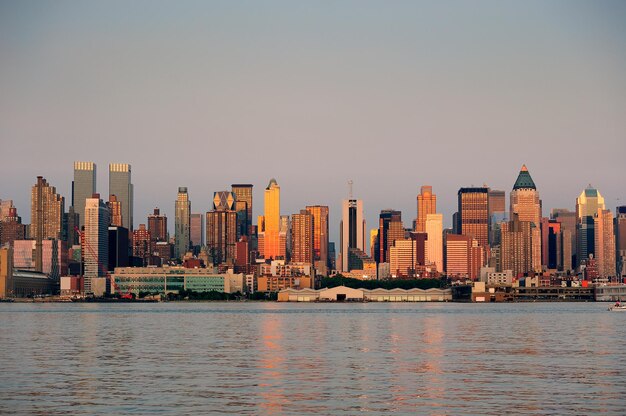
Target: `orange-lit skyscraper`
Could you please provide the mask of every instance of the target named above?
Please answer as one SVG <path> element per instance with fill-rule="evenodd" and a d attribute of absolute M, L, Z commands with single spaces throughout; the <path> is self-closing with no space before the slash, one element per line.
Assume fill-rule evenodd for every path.
<path fill-rule="evenodd" d="M 349 253 L 350 249 L 357 249 L 361 251 L 365 251 L 365 237 L 366 223 L 363 212 L 363 204 L 362 200 L 353 199 L 351 190 L 350 195 L 348 199 L 342 201 L 342 218 L 340 224 L 340 249 L 338 269 L 341 271 L 350 271 L 349 260 Z"/>
<path fill-rule="evenodd" d="M 245 235 L 250 235 L 252 225 L 253 207 L 253 184 L 231 184 L 232 191 L 235 195 L 238 226 L 238 236 Z"/>
<path fill-rule="evenodd" d="M 299 214 L 293 214 L 291 218 L 291 261 L 295 263 L 304 263 L 313 264 L 314 254 L 314 216 L 307 210 L 301 210 Z"/>
<path fill-rule="evenodd" d="M 260 218 L 259 227 L 262 221 L 263 228 L 259 233 L 259 249 L 261 257 L 267 259 L 271 258 L 276 259 L 281 258 L 285 258 L 286 250 L 285 243 L 281 244 L 280 231 L 281 231 L 280 222 L 280 187 L 273 177 L 264 192 L 264 216 Z"/>
<path fill-rule="evenodd" d="M 616 275 L 616 250 L 613 220 L 614 216 L 611 210 L 598 209 L 598 211 L 594 217 L 595 256 L 597 263 L 599 277 L 606 278 L 610 278 Z"/>
<path fill-rule="evenodd" d="M 422 186 L 420 194 L 417 197 L 417 217 L 415 229 L 416 232 L 425 232 L 426 221 L 428 214 L 436 214 L 436 195 L 432 193 L 432 186 Z"/>
<path fill-rule="evenodd" d="M 459 216 L 460 234 L 472 237 L 477 240 L 479 245 L 486 249 L 488 242 L 488 228 L 489 224 L 488 195 L 488 187 L 473 187 L 471 188 L 461 188 L 458 192 L 458 210 Z"/>
<path fill-rule="evenodd" d="M 323 275 L 327 274 L 329 263 L 328 259 L 329 229 L 329 210 L 328 206 L 314 205 L 316 206 L 307 206 L 305 209 L 313 215 L 314 237 L 314 261 L 316 270 Z"/>

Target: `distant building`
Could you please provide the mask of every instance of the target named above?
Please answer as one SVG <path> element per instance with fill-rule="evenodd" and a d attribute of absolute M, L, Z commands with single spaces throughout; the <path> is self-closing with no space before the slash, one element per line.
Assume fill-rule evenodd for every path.
<path fill-rule="evenodd" d="M 387 209 L 380 212 L 379 219 L 378 242 L 378 251 L 375 259 L 377 263 L 385 262 L 389 262 L 389 249 L 393 246 L 395 241 L 400 239 L 404 239 L 405 233 L 401 217 L 401 211 Z"/>
<path fill-rule="evenodd" d="M 13 274 L 13 251 L 12 247 L 8 246 L 9 247 L 0 247 L 0 299 L 12 296 L 14 295 Z"/>
<path fill-rule="evenodd" d="M 187 191 L 187 187 L 179 187 L 178 192 L 177 199 L 175 203 L 175 238 L 174 255 L 177 259 L 181 259 L 190 248 L 190 226 L 191 202 Z"/>
<path fill-rule="evenodd" d="M 237 212 L 224 205 L 218 204 L 214 205 L 214 209 L 206 214 L 206 246 L 209 253 L 212 256 L 214 264 L 228 263 L 233 264 L 235 260 L 235 251 L 237 240 Z"/>
<path fill-rule="evenodd" d="M 432 191 L 432 186 L 422 186 L 420 193 L 417 197 L 417 214 L 416 225 L 414 231 L 417 232 L 426 232 L 426 221 L 429 214 L 436 214 L 436 195 Z"/>
<path fill-rule="evenodd" d="M 123 163 L 111 163 L 109 166 L 109 195 L 115 195 L 121 206 L 121 214 L 122 222 L 121 224 L 117 224 L 117 219 L 114 225 L 120 225 L 128 229 L 132 232 L 134 228 L 133 225 L 133 185 L 131 181 L 131 165 Z"/>
<path fill-rule="evenodd" d="M 626 206 L 618 206 L 616 209 L 616 275 L 622 277 L 626 277 Z"/>
<path fill-rule="evenodd" d="M 342 201 L 342 218 L 340 224 L 340 248 L 338 270 L 344 272 L 350 271 L 349 264 L 349 249 L 356 249 L 364 252 L 366 248 L 365 239 L 366 222 L 364 217 L 363 208 L 363 201 L 351 198 Z"/>
<path fill-rule="evenodd" d="M 595 254 L 595 245 L 594 216 L 599 212 L 597 211 L 606 209 L 604 199 L 598 190 L 590 185 L 582 191 L 576 201 L 577 233 L 577 261 L 580 265 L 581 261 L 589 259 L 589 254 Z"/>
<path fill-rule="evenodd" d="M 463 280 L 465 279 L 476 280 L 479 276 L 480 269 L 483 264 L 483 250 L 476 239 L 470 236 L 464 235 L 446 234 L 446 273 L 448 277 L 454 280 Z"/>
<path fill-rule="evenodd" d="M 15 240 L 23 240 L 25 237 L 25 225 L 21 221 L 21 217 L 18 216 L 16 207 L 11 207 L 8 211 L 7 215 L 0 221 L 0 247 L 6 244 L 7 245 L 12 246 Z"/>
<path fill-rule="evenodd" d="M 561 235 L 562 240 L 570 242 L 568 246 L 562 245 L 562 265 L 564 271 L 568 271 L 573 270 L 574 265 L 576 264 L 577 246 L 577 241 L 576 237 L 577 229 L 577 220 L 576 213 L 568 210 L 569 209 L 553 209 L 551 212 L 551 219 L 555 220 L 560 224 L 562 236 Z"/>
<path fill-rule="evenodd" d="M 295 263 L 306 263 L 312 265 L 314 264 L 314 218 L 310 211 L 305 210 L 301 210 L 299 214 L 293 214 L 291 224 L 291 245 L 292 249 L 291 254 L 291 261 Z"/>
<path fill-rule="evenodd" d="M 314 237 L 314 257 L 315 267 L 319 274 L 327 275 L 330 266 L 329 259 L 329 210 L 328 206 L 314 205 L 312 206 L 307 206 L 306 209 L 313 217 Z"/>
<path fill-rule="evenodd" d="M 199 250 L 199 248 L 205 245 L 204 234 L 204 227 L 205 229 L 204 215 L 200 213 L 192 213 L 190 219 L 190 233 L 191 245 Z"/>
<path fill-rule="evenodd" d="M 483 249 L 488 246 L 489 234 L 489 220 L 488 197 L 489 188 L 485 187 L 459 188 L 458 195 L 459 233 L 474 238 Z"/>
<path fill-rule="evenodd" d="M 151 237 L 150 231 L 148 231 L 145 224 L 140 224 L 138 229 L 133 231 L 132 246 L 132 255 L 139 258 L 143 260 L 143 265 L 146 266 L 149 264 L 149 259 L 153 254 L 154 251 L 153 246 L 153 241 Z"/>
<path fill-rule="evenodd" d="M 510 218 L 513 219 L 513 215 L 517 214 L 521 222 L 529 222 L 533 225 L 532 248 L 532 267 L 534 271 L 541 272 L 542 268 L 542 244 L 540 227 L 542 215 L 542 206 L 536 186 L 525 165 L 523 165 L 510 195 Z"/>
<path fill-rule="evenodd" d="M 167 216 L 160 214 L 159 208 L 155 208 L 152 215 L 151 213 L 148 217 L 148 231 L 150 232 L 151 236 L 155 242 L 168 242 L 169 240 L 167 228 Z"/>
<path fill-rule="evenodd" d="M 109 211 L 104 202 L 100 199 L 100 195 L 96 193 L 92 198 L 87 198 L 85 204 L 85 217 L 84 235 L 82 240 L 81 249 L 84 267 L 84 289 L 86 294 L 92 294 L 92 279 L 95 278 L 106 276 L 108 261 L 108 239 Z"/>
<path fill-rule="evenodd" d="M 118 200 L 116 195 L 113 194 L 109 196 L 109 201 L 106 203 L 110 211 L 111 226 L 121 227 L 123 226 L 122 215 L 122 204 Z"/>
<path fill-rule="evenodd" d="M 54 280 L 59 280 L 61 276 L 66 275 L 68 270 L 68 248 L 66 242 L 59 240 L 42 240 L 42 272 Z M 15 240 L 13 248 L 13 266 L 17 269 L 35 271 L 36 267 L 35 250 L 36 240 Z"/>
<path fill-rule="evenodd" d="M 286 243 L 286 234 L 284 234 L 282 241 L 280 235 L 281 231 L 280 200 L 280 187 L 274 178 L 272 178 L 264 192 L 264 216 L 260 217 L 263 224 L 259 223 L 259 227 L 263 226 L 259 231 L 259 250 L 260 256 L 266 259 L 285 259 L 287 250 Z"/>
<path fill-rule="evenodd" d="M 532 230 L 535 226 L 531 221 L 519 221 L 519 214 L 513 214 L 513 220 L 502 223 L 501 228 L 501 267 L 502 270 L 511 270 L 514 276 L 519 277 L 529 273 L 533 271 L 532 256 Z"/>
<path fill-rule="evenodd" d="M 127 228 L 115 226 L 110 226 L 108 229 L 108 271 L 111 272 L 117 267 L 127 267 L 129 264 L 129 254 L 130 250 L 129 243 L 129 233 Z"/>
<path fill-rule="evenodd" d="M 33 238 L 36 242 L 35 251 L 35 271 L 42 272 L 42 240 L 51 239 L 61 240 L 63 231 L 64 198 L 56 193 L 56 188 L 49 185 L 43 177 L 38 176 L 36 184 L 32 187 L 31 200 L 31 233 Z"/>
<path fill-rule="evenodd" d="M 597 260 L 598 274 L 600 278 L 611 278 L 616 276 L 616 251 L 613 221 L 613 213 L 609 210 L 599 209 L 594 218 L 595 259 Z"/>
<path fill-rule="evenodd" d="M 427 235 L 426 247 L 427 259 L 427 263 L 435 265 L 436 271 L 442 274 L 444 270 L 443 259 L 443 215 L 441 214 L 433 213 L 426 216 L 425 231 Z"/>
<path fill-rule="evenodd" d="M 253 184 L 232 184 L 231 188 L 236 200 L 235 209 L 237 211 L 238 225 L 238 237 L 244 235 L 251 236 L 251 231 L 253 215 Z"/>
<path fill-rule="evenodd" d="M 92 162 L 84 162 L 76 161 L 74 164 L 74 179 L 72 183 L 72 203 L 73 211 L 78 214 L 79 219 L 78 228 L 81 229 L 85 223 L 84 212 L 85 214 L 85 202 L 87 198 L 91 198 L 94 193 L 96 193 L 96 164 Z"/>

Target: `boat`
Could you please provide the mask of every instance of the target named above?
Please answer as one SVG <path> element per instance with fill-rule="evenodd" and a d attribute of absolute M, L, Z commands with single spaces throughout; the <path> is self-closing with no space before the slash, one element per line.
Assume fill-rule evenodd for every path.
<path fill-rule="evenodd" d="M 616 311 L 626 312 L 626 305 L 617 304 L 610 306 L 608 309 L 608 311 Z"/>

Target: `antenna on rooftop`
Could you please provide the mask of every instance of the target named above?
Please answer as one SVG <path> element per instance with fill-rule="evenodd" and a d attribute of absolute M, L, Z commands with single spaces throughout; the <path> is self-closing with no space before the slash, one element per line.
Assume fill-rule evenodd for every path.
<path fill-rule="evenodd" d="M 353 199 L 353 182 L 352 180 L 348 180 L 348 181 L 349 199 Z"/>

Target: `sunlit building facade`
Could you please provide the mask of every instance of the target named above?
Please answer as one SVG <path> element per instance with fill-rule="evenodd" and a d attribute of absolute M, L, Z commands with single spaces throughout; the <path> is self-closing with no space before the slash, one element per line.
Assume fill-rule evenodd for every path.
<path fill-rule="evenodd" d="M 115 195 L 121 206 L 121 214 L 122 222 L 121 226 L 133 231 L 133 186 L 131 180 L 131 165 L 123 163 L 111 163 L 109 166 L 109 195 Z"/>
<path fill-rule="evenodd" d="M 595 257 L 597 262 L 598 272 L 599 277 L 604 278 L 611 278 L 616 276 L 616 251 L 613 221 L 614 217 L 612 211 L 608 210 L 599 209 L 594 218 Z"/>
<path fill-rule="evenodd" d="M 316 270 L 321 274 L 325 276 L 328 272 L 329 264 L 329 254 L 328 250 L 329 240 L 329 206 L 313 205 L 315 206 L 307 206 L 306 209 L 313 217 L 314 237 L 314 261 Z"/>
<path fill-rule="evenodd" d="M 443 214 L 433 213 L 426 216 L 425 231 L 427 235 L 426 245 L 427 263 L 433 264 L 439 273 L 443 273 L 444 268 L 443 261 Z"/>
<path fill-rule="evenodd" d="M 189 251 L 190 245 L 191 202 L 189 198 L 187 187 L 179 187 L 178 190 L 177 199 L 175 203 L 175 238 L 174 255 L 177 259 L 181 259 Z"/>
<path fill-rule="evenodd" d="M 366 222 L 363 213 L 363 201 L 355 199 L 347 199 L 342 201 L 342 218 L 340 224 L 340 249 L 338 267 L 341 271 L 346 272 L 350 271 L 349 264 L 349 249 L 357 249 L 365 253 L 365 238 Z"/>
<path fill-rule="evenodd" d="M 85 221 L 84 217 L 85 207 L 85 202 L 87 198 L 91 198 L 94 193 L 96 193 L 96 164 L 92 162 L 75 161 L 74 164 L 74 179 L 72 183 L 72 204 L 75 213 L 77 213 L 79 217 L 78 227 L 83 228 Z"/>
<path fill-rule="evenodd" d="M 432 186 L 422 186 L 420 193 L 417 197 L 417 216 L 416 223 L 414 231 L 419 232 L 425 232 L 427 216 L 430 214 L 436 214 L 436 195 L 432 191 Z"/>

